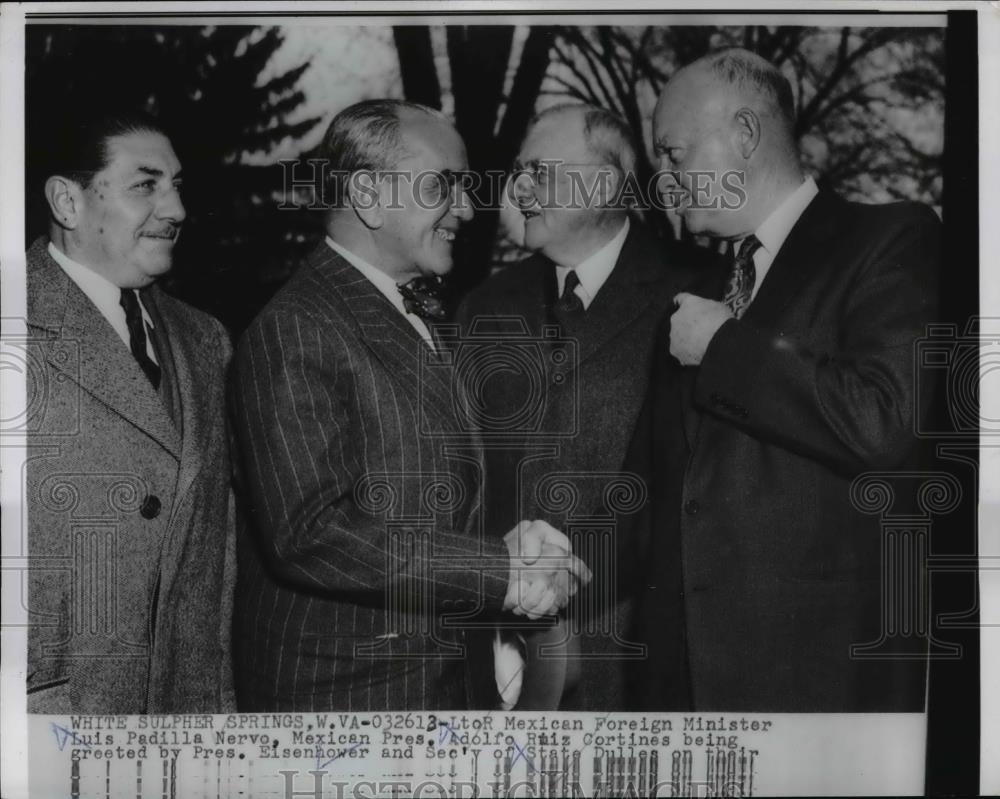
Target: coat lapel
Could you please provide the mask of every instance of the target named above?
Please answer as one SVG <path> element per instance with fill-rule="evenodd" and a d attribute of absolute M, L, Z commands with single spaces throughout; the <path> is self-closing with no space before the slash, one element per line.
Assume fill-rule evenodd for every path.
<path fill-rule="evenodd" d="M 843 211 L 842 201 L 835 195 L 828 192 L 820 192 L 806 208 L 777 253 L 756 297 L 747 309 L 743 319 L 752 325 L 769 326 L 794 299 L 822 261 L 824 253 L 828 251 L 827 244 L 837 229 L 839 219 Z"/>
<path fill-rule="evenodd" d="M 842 201 L 832 193 L 820 192 L 803 212 L 779 250 L 758 293 L 742 318 L 748 324 L 760 327 L 769 327 L 795 298 L 822 260 L 822 254 L 827 251 L 827 245 L 837 228 L 838 221 L 843 209 Z M 702 414 L 693 405 L 694 386 L 697 376 L 697 368 L 683 367 L 681 371 L 682 389 L 681 393 L 682 411 L 689 446 L 693 447 L 700 425 Z M 691 289 L 691 293 L 714 299 L 722 299 L 726 277 L 726 269 L 721 269 L 709 275 Z"/>
<path fill-rule="evenodd" d="M 441 408 L 451 407 L 450 371 L 446 360 L 433 350 L 391 302 L 362 274 L 341 256 L 322 243 L 309 262 L 343 301 L 358 325 L 363 343 L 371 352 L 402 385 L 413 398 L 422 397 Z"/>
<path fill-rule="evenodd" d="M 218 372 L 209 358 L 209 353 L 218 353 L 215 348 L 208 349 L 187 330 L 183 329 L 183 320 L 168 312 L 170 300 L 156 287 L 146 293 L 149 298 L 147 309 L 157 330 L 165 333 L 157 339 L 165 358 L 170 358 L 169 370 L 176 383 L 176 390 L 180 400 L 181 456 L 181 469 L 179 474 L 177 496 L 184 496 L 202 468 L 204 443 L 208 435 L 209 418 L 205 412 L 205 407 L 211 407 L 206 393 L 215 390 L 221 390 L 221 386 L 211 386 Z M 178 501 L 173 508 L 181 507 Z"/>
<path fill-rule="evenodd" d="M 49 365 L 72 380 L 101 403 L 155 440 L 175 457 L 180 458 L 181 439 L 159 396 L 124 343 L 101 313 L 47 253 L 47 241 L 39 238 L 28 252 L 28 324 L 45 330 L 47 335 L 57 334 L 43 346 Z M 78 354 L 78 360 L 69 350 L 74 341 Z"/>
<path fill-rule="evenodd" d="M 656 294 L 652 287 L 668 278 L 668 265 L 657 260 L 656 255 L 659 251 L 640 225 L 633 222 L 614 268 L 585 313 L 585 320 L 579 327 L 580 354 L 578 359 L 581 364 L 589 359 L 636 319 L 640 317 L 653 302 Z"/>

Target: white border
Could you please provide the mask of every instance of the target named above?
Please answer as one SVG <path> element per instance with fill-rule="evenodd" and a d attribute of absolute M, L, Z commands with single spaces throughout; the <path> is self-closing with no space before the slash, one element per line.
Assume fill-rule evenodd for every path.
<path fill-rule="evenodd" d="M 435 12 L 508 12 L 513 18 L 498 20 L 476 19 L 477 24 L 543 24 L 549 17 L 522 12 L 543 7 L 567 23 L 608 6 L 599 0 L 535 3 L 506 0 L 445 1 L 436 3 L 352 2 L 131 3 L 5 3 L 0 11 L 0 180 L 0 263 L 2 267 L 0 305 L 4 319 L 21 320 L 25 315 L 23 233 L 24 95 L 24 22 L 27 12 L 73 15 L 81 12 L 138 13 L 144 23 L 186 24 L 179 18 L 145 16 L 153 13 L 268 12 L 270 16 L 246 18 L 248 24 L 278 23 L 283 15 L 304 11 L 359 14 L 420 11 L 428 15 L 420 23 L 433 25 Z M 996 233 L 1000 212 L 1000 147 L 1000 113 L 1000 4 L 972 0 L 919 2 L 846 0 L 803 12 L 816 25 L 824 10 L 899 13 L 973 9 L 979 11 L 980 151 L 980 315 L 1000 314 L 1000 280 L 993 265 L 1000 263 L 1000 241 Z M 19 588 L 15 571 L 3 573 L 2 669 L 0 687 L 3 794 L 10 797 L 26 795 L 27 771 L 24 678 L 25 628 L 6 626 L 26 619 L 14 589 Z M 982 794 L 1000 793 L 1000 570 L 982 572 L 981 647 L 982 730 L 980 788 Z M 5 436 L 0 449 L 3 556 L 20 555 L 22 451 L 9 445 L 18 443 Z M 800 12 L 804 3 L 791 0 L 752 2 L 745 0 L 706 0 L 668 3 L 661 0 L 630 0 L 622 16 L 640 22 L 648 14 L 664 25 L 670 12 L 695 6 L 706 11 Z M 982 450 L 980 478 L 980 553 L 1000 558 L 1000 448 Z M 24 408 L 24 376 L 7 368 L 2 371 L 3 417 L 10 418 Z M 983 380 L 980 399 L 985 419 L 1000 419 L 1000 388 L 995 380 Z M 669 21 L 675 24 L 718 24 L 718 17 L 685 14 Z M 284 24 L 338 24 L 338 20 L 301 19 L 283 20 Z M 870 21 L 887 27 L 894 22 L 888 15 Z M 243 19 L 227 16 L 218 21 L 238 25 Z M 790 24 L 790 16 L 773 17 L 775 24 Z M 21 332 L 5 324 L 4 335 Z M 462 17 L 437 18 L 460 24 Z M 190 24 L 208 24 L 211 20 L 202 17 Z M 846 18 L 840 13 L 831 19 L 842 24 Z M 356 16 L 341 24 L 361 24 Z M 390 24 L 390 18 L 379 17 L 378 24 Z"/>

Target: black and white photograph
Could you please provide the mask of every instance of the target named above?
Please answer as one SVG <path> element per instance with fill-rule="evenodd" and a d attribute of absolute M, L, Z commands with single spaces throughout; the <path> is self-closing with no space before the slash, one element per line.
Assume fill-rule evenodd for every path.
<path fill-rule="evenodd" d="M 3 796 L 74 797 L 955 795 L 1000 792 L 996 625 L 995 396 L 991 382 L 1000 325 L 990 311 L 995 243 L 997 88 L 1000 24 L 988 3 L 669 4 L 580 6 L 397 3 L 5 3 L 0 32 L 0 230 L 3 525 Z"/>

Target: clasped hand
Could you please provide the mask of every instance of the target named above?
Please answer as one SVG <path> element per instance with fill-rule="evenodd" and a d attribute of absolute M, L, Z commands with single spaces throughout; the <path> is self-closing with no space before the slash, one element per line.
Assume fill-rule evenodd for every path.
<path fill-rule="evenodd" d="M 580 586 L 588 584 L 592 576 L 586 565 L 572 553 L 572 544 L 566 536 L 544 521 L 537 520 L 532 522 L 522 521 L 504 537 L 509 550 L 511 567 L 508 592 L 504 604 L 504 609 L 534 619 L 558 613 L 578 591 Z"/>
<path fill-rule="evenodd" d="M 670 353 L 684 366 L 695 366 L 700 365 L 709 344 L 720 327 L 733 316 L 727 306 L 722 303 L 683 292 L 675 296 L 674 301 L 677 307 L 671 317 L 670 338 Z"/>

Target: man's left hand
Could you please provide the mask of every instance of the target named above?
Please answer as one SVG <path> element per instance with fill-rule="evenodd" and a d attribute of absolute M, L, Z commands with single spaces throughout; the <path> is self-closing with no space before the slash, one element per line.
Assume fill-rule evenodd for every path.
<path fill-rule="evenodd" d="M 720 302 L 683 292 L 676 295 L 673 299 L 678 308 L 671 317 L 670 342 L 670 352 L 682 365 L 689 366 L 699 365 L 711 340 L 720 327 L 733 316 L 728 307 Z"/>

